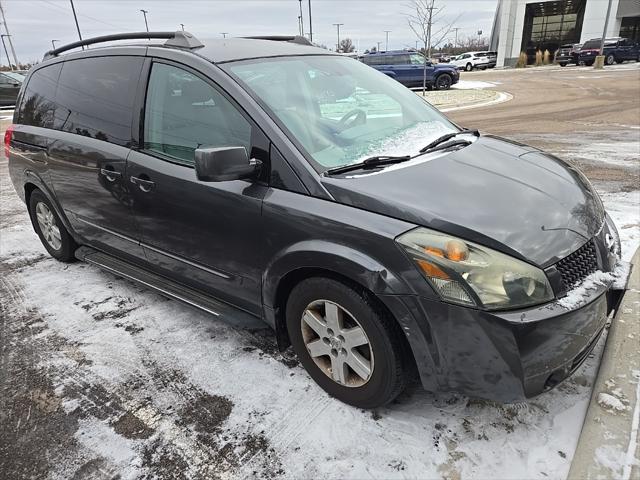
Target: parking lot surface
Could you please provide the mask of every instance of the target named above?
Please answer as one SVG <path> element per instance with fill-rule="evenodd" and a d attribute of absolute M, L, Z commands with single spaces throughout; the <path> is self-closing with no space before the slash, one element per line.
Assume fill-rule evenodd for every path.
<path fill-rule="evenodd" d="M 523 404 L 502 406 L 457 395 L 429 394 L 413 384 L 395 403 L 374 412 L 355 409 L 333 400 L 313 383 L 290 352 L 278 353 L 272 333 L 262 325 L 229 310 L 218 319 L 162 297 L 135 284 L 85 264 L 61 264 L 48 257 L 32 230 L 25 208 L 12 189 L 4 156 L 0 161 L 0 470 L 5 478 L 253 478 L 565 478 L 569 468 L 591 392 L 601 345 L 572 377 L 556 389 Z M 463 73 L 464 80 L 489 83 L 514 97 L 510 102 L 451 112 L 450 117 L 462 125 L 532 144 L 578 164 L 593 181 L 620 230 L 625 258 L 629 259 L 639 242 L 640 106 L 640 70 L 632 63 L 598 72 L 578 67 Z"/>

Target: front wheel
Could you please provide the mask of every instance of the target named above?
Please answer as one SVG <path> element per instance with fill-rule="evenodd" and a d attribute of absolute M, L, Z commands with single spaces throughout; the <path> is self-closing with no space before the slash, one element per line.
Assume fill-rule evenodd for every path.
<path fill-rule="evenodd" d="M 287 328 L 292 345 L 303 366 L 320 387 L 332 396 L 345 403 L 361 408 L 376 408 L 391 402 L 404 389 L 406 382 L 406 373 L 401 334 L 388 314 L 365 292 L 359 292 L 347 285 L 332 279 L 317 277 L 304 280 L 293 289 L 287 302 L 286 311 Z"/>
<path fill-rule="evenodd" d="M 452 79 L 450 75 L 444 73 L 440 75 L 439 75 L 436 80 L 435 86 L 437 90 L 447 90 L 451 87 L 452 83 Z"/>
<path fill-rule="evenodd" d="M 615 63 L 615 59 L 614 55 L 611 54 L 606 57 L 606 64 L 608 65 L 612 65 Z"/>
<path fill-rule="evenodd" d="M 469 72 L 473 70 L 473 65 L 471 63 L 467 63 L 465 67 L 465 71 Z"/>
<path fill-rule="evenodd" d="M 566 67 L 567 65 L 567 63 L 566 63 L 562 62 L 564 63 L 560 63 L 561 68 L 562 67 Z"/>
<path fill-rule="evenodd" d="M 50 255 L 60 261 L 65 262 L 73 262 L 75 259 L 74 255 L 77 245 L 64 226 L 48 198 L 39 190 L 34 190 L 31 195 L 29 201 L 29 212 L 34 229 L 40 238 L 43 245 Z"/>

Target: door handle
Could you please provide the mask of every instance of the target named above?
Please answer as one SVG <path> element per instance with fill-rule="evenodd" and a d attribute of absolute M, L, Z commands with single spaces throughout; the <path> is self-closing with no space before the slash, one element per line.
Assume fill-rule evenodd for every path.
<path fill-rule="evenodd" d="M 145 175 L 146 178 L 137 177 L 131 176 L 130 179 L 131 183 L 138 185 L 139 189 L 143 192 L 147 193 L 151 191 L 155 188 L 155 182 L 149 180 L 147 176 Z"/>
<path fill-rule="evenodd" d="M 105 168 L 101 168 L 100 170 L 100 174 L 104 176 L 109 182 L 114 182 L 123 175 L 121 173 L 112 169 Z"/>

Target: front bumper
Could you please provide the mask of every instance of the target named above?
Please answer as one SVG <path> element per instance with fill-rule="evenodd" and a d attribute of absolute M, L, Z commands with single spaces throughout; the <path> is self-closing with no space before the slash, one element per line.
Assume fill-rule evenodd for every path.
<path fill-rule="evenodd" d="M 417 296 L 390 296 L 382 299 L 402 325 L 411 346 L 424 388 L 431 391 L 447 391 L 507 403 L 519 402 L 552 388 L 572 374 L 588 356 L 603 331 L 609 313 L 616 303 L 615 295 L 608 287 L 601 285 L 590 292 L 589 296 L 579 308 L 569 310 L 555 302 L 529 309 L 509 312 L 486 312 Z"/>

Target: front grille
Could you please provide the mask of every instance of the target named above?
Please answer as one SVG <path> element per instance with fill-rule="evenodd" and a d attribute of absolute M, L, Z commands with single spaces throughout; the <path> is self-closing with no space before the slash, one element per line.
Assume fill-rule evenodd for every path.
<path fill-rule="evenodd" d="M 589 275 L 598 269 L 596 248 L 593 238 L 579 249 L 558 262 L 555 265 L 561 276 L 563 284 L 564 290 L 567 291 L 583 280 Z"/>

